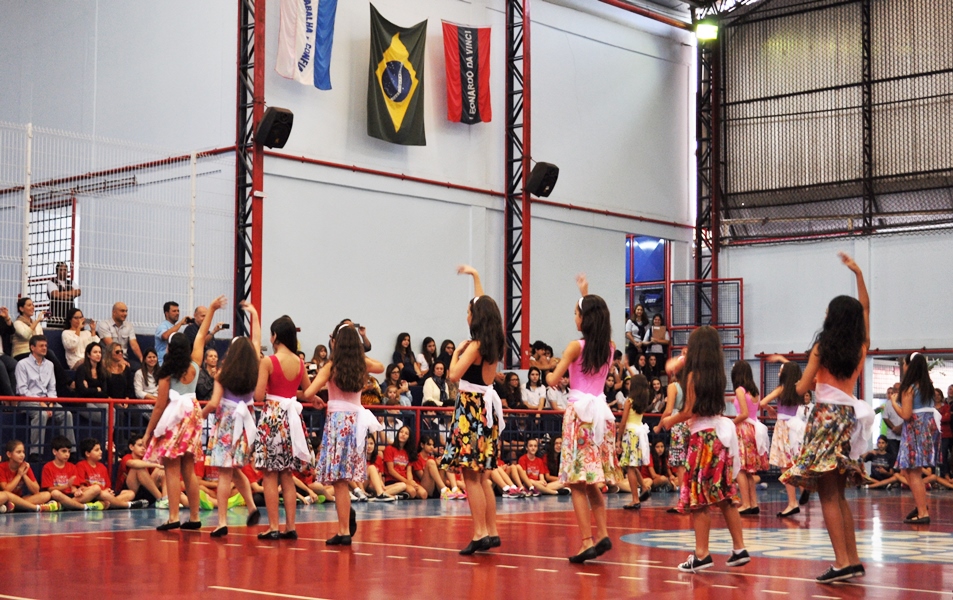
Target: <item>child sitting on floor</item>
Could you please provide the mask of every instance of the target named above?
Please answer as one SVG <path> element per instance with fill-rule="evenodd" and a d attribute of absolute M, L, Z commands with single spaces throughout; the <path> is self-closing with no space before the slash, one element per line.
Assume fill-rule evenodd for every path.
<path fill-rule="evenodd" d="M 101 463 L 103 451 L 100 442 L 93 438 L 87 438 L 80 443 L 80 452 L 85 459 L 76 464 L 76 483 L 79 487 L 81 496 L 85 498 L 91 498 L 90 502 L 99 504 L 94 501 L 99 500 L 103 509 L 107 509 L 111 507 L 122 508 L 144 508 L 148 506 L 148 502 L 144 500 L 135 501 L 135 493 L 130 490 L 125 490 L 117 495 L 113 492 L 109 473 L 107 467 Z"/>
<path fill-rule="evenodd" d="M 0 499 L 3 503 L 4 512 L 9 512 L 17 509 L 24 511 L 50 512 L 59 510 L 59 504 L 55 501 L 51 501 L 51 496 L 49 492 L 41 491 L 31 467 L 26 461 L 24 444 L 18 440 L 10 440 L 6 446 L 7 462 L 0 463 Z"/>

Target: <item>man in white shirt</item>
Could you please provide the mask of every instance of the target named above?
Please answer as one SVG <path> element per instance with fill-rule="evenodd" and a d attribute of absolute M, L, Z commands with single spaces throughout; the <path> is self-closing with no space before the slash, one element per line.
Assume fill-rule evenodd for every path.
<path fill-rule="evenodd" d="M 47 284 L 47 293 L 50 300 L 50 314 L 47 324 L 47 328 L 62 329 L 68 329 L 71 325 L 65 321 L 69 309 L 74 307 L 76 297 L 80 296 L 82 292 L 79 288 L 74 288 L 70 280 L 68 267 L 65 263 L 61 262 L 56 264 L 56 276 Z"/>
<path fill-rule="evenodd" d="M 569 384 L 569 378 L 565 373 L 560 379 L 558 386 L 548 388 L 546 394 L 548 408 L 552 410 L 565 410 L 568 406 Z"/>
<path fill-rule="evenodd" d="M 47 343 L 45 336 L 37 335 L 30 339 L 30 355 L 18 362 L 16 369 L 17 394 L 33 398 L 57 398 L 56 381 L 53 364 L 46 359 Z M 45 428 L 50 417 L 54 419 L 54 424 L 64 430 L 64 434 L 75 448 L 75 435 L 73 431 L 73 416 L 71 412 L 65 411 L 33 410 L 30 414 L 30 445 L 29 454 L 44 456 Z M 38 401 L 40 402 L 20 402 L 19 406 L 38 409 L 49 408 L 62 408 L 62 405 L 51 402 Z"/>

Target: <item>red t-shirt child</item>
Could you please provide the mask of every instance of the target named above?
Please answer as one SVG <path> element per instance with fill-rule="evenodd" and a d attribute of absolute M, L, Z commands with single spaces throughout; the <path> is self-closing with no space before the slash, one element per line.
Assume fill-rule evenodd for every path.
<path fill-rule="evenodd" d="M 250 483 L 256 483 L 262 481 L 262 474 L 254 468 L 253 464 L 250 463 L 241 468 L 241 470 L 245 475 L 248 479 Z"/>
<path fill-rule="evenodd" d="M 17 474 L 15 470 L 13 470 L 9 461 L 0 463 L 0 484 L 5 485 L 13 481 Z M 17 487 L 9 492 L 21 497 L 28 491 L 22 477 Z M 30 480 L 35 482 L 36 479 L 31 466 L 27 472 L 27 476 Z"/>
<path fill-rule="evenodd" d="M 525 454 L 518 459 L 519 466 L 523 468 L 529 478 L 533 480 L 538 480 L 542 479 L 541 475 L 544 476 L 550 474 L 545 460 L 537 455 L 534 459 L 530 459 L 528 454 Z"/>
<path fill-rule="evenodd" d="M 76 469 L 74 464 L 67 461 L 63 468 L 59 468 L 54 461 L 50 461 L 43 467 L 41 478 L 41 487 L 45 490 L 49 490 L 55 487 L 70 486 L 61 491 L 67 494 L 72 494 L 72 486 L 70 483 L 70 479 L 76 476 Z"/>
<path fill-rule="evenodd" d="M 100 462 L 95 465 L 91 465 L 87 460 L 83 460 L 76 464 L 76 484 L 88 486 L 99 485 L 103 490 L 111 489 L 111 482 L 109 473 L 105 465 Z"/>
<path fill-rule="evenodd" d="M 407 450 L 400 450 L 393 445 L 389 445 L 384 449 L 383 463 L 392 462 L 394 466 L 394 471 L 402 477 L 407 478 L 407 468 L 410 463 Z M 385 472 L 385 480 L 387 483 L 398 481 Z"/>
<path fill-rule="evenodd" d="M 426 457 L 422 454 L 419 454 L 417 458 L 411 465 L 412 471 L 423 471 L 426 467 L 426 463 L 431 457 Z"/>

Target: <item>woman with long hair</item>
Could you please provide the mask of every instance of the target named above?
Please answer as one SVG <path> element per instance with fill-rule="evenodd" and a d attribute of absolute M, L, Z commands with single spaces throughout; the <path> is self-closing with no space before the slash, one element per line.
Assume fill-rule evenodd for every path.
<path fill-rule="evenodd" d="M 763 398 L 760 403 L 761 408 L 766 407 L 777 397 L 777 416 L 769 454 L 769 464 L 784 471 L 790 468 L 799 454 L 806 422 L 798 417 L 798 410 L 803 404 L 803 397 L 797 393 L 797 384 L 802 375 L 800 364 L 793 362 L 782 364 L 779 376 L 779 386 L 772 392 Z M 778 518 L 785 518 L 800 513 L 796 489 L 793 485 L 784 484 L 789 502 L 784 510 L 777 513 Z"/>
<path fill-rule="evenodd" d="M 136 372 L 134 379 L 134 389 L 136 393 L 136 397 L 140 399 L 157 399 L 157 381 L 156 377 L 158 361 L 157 355 L 154 349 L 148 349 L 143 354 L 143 361 L 140 368 Z"/>
<path fill-rule="evenodd" d="M 395 349 L 392 358 L 392 362 L 398 365 L 400 369 L 402 379 L 406 381 L 410 385 L 415 385 L 419 382 L 421 375 L 421 368 L 411 348 L 411 339 L 409 333 L 403 332 L 398 335 L 396 342 Z"/>
<path fill-rule="evenodd" d="M 431 371 L 437 358 L 435 340 L 431 337 L 425 337 L 422 342 L 421 347 L 421 352 L 416 355 L 416 360 L 419 366 L 421 378 L 426 378 Z"/>
<path fill-rule="evenodd" d="M 210 303 L 207 316 L 200 327 L 191 348 L 185 334 L 174 334 L 170 337 L 167 354 L 158 374 L 158 398 L 144 436 L 146 448 L 144 460 L 163 464 L 168 495 L 172 500 L 169 504 L 169 520 L 156 528 L 161 531 L 176 529 L 201 529 L 199 487 L 194 470 L 195 461 L 203 458 L 201 446 L 201 409 L 195 397 L 195 387 L 206 338 L 214 313 L 226 305 L 225 296 L 220 296 Z M 179 521 L 179 504 L 175 499 L 179 498 L 183 480 L 186 487 L 190 516 L 186 524 Z"/>
<path fill-rule="evenodd" d="M 546 376 L 548 385 L 556 385 L 568 369 L 570 376 L 569 404 L 563 418 L 563 446 L 559 473 L 561 482 L 570 487 L 574 511 L 582 538 L 582 548 L 568 559 L 576 565 L 595 558 L 613 548 L 606 526 L 606 507 L 601 488 L 605 484 L 613 484 L 618 473 L 618 467 L 615 449 L 615 418 L 605 401 L 604 388 L 615 348 L 611 341 L 611 322 L 608 307 L 601 297 L 589 294 L 587 278 L 581 273 L 576 280 L 581 297 L 574 307 L 576 328 L 582 335 L 581 339 L 569 343 L 553 371 Z M 595 519 L 598 542 L 593 540 L 591 518 Z"/>
<path fill-rule="evenodd" d="M 745 360 L 739 360 L 733 365 L 731 373 L 732 386 L 735 391 L 734 403 L 736 415 L 733 419 L 736 427 L 741 459 L 738 481 L 742 502 L 738 513 L 742 515 L 760 515 L 760 508 L 758 504 L 756 483 L 753 478 L 757 472 L 768 469 L 769 438 L 767 429 L 757 418 L 760 398 L 760 391 L 755 383 L 750 365 Z"/>
<path fill-rule="evenodd" d="M 66 357 L 66 365 L 71 369 L 75 369 L 83 362 L 85 348 L 91 343 L 101 341 L 96 332 L 96 322 L 85 318 L 82 312 L 79 308 L 74 307 L 69 309 L 66 315 L 66 327 L 63 331 L 61 338 Z"/>
<path fill-rule="evenodd" d="M 504 357 L 505 343 L 502 318 L 498 306 L 492 298 L 485 295 L 478 271 L 471 266 L 463 265 L 458 268 L 458 274 L 470 275 L 473 279 L 475 295 L 468 303 L 467 321 L 472 339 L 457 346 L 452 356 L 448 378 L 451 382 L 459 382 L 460 393 L 456 400 L 452 428 L 441 463 L 443 469 L 462 469 L 473 526 L 473 534 L 470 542 L 459 554 L 466 555 L 500 546 L 501 542 L 496 526 L 496 504 L 489 473 L 496 468 L 499 454 L 499 434 L 504 429 L 502 404 L 493 387 L 498 362 Z"/>

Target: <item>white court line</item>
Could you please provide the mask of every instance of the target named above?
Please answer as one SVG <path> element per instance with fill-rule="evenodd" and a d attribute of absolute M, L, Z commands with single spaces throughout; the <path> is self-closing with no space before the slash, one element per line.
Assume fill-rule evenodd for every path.
<path fill-rule="evenodd" d="M 720 585 L 716 584 L 712 584 L 712 586 L 711 587 L 727 589 L 737 589 L 737 586 Z"/>
<path fill-rule="evenodd" d="M 372 556 L 374 555 L 370 553 L 352 552 L 353 555 L 362 556 Z"/>
<path fill-rule="evenodd" d="M 558 570 L 550 569 L 536 568 L 535 571 L 542 572 L 554 573 L 558 573 L 559 572 Z"/>
<path fill-rule="evenodd" d="M 621 576 L 618 578 L 625 580 L 637 581 L 641 581 L 645 579 L 644 578 L 638 577 L 625 576 Z"/>
<path fill-rule="evenodd" d="M 277 549 L 277 546 L 273 545 L 257 545 L 258 548 L 269 549 Z"/>
<path fill-rule="evenodd" d="M 171 540 L 163 539 L 158 541 L 166 543 L 178 543 L 178 540 Z"/>
<path fill-rule="evenodd" d="M 212 542 L 189 542 L 193 545 L 208 545 Z"/>
<path fill-rule="evenodd" d="M 234 547 L 244 547 L 244 545 L 240 544 L 224 544 L 225 546 Z"/>
<path fill-rule="evenodd" d="M 251 594 L 256 595 L 304 600 L 329 600 L 323 598 L 297 595 L 277 593 L 246 589 L 218 586 L 209 586 L 208 589 Z"/>
<path fill-rule="evenodd" d="M 828 600 L 841 600 L 841 597 L 828 596 L 818 595 L 812 595 L 812 599 L 813 598 Z"/>
<path fill-rule="evenodd" d="M 514 569 L 518 569 L 519 567 L 511 565 L 504 565 L 500 564 L 502 565 L 495 565 L 499 568 Z"/>
<path fill-rule="evenodd" d="M 420 560 L 427 562 L 442 562 L 442 559 L 435 559 L 427 558 L 423 558 Z"/>
<path fill-rule="evenodd" d="M 290 550 L 295 551 L 308 551 L 308 550 L 304 548 L 292 547 L 291 546 Z"/>
<path fill-rule="evenodd" d="M 322 549 L 321 552 L 326 553 L 339 553 L 342 551 L 338 550 L 326 549 Z"/>
<path fill-rule="evenodd" d="M 599 577 L 602 574 L 595 573 L 591 573 L 579 571 L 575 572 L 581 576 Z"/>
<path fill-rule="evenodd" d="M 387 558 L 398 559 L 405 559 L 408 557 L 404 556 L 388 555 Z"/>
<path fill-rule="evenodd" d="M 691 582 L 689 581 L 668 580 L 665 580 L 665 583 L 680 584 L 687 585 L 691 585 Z"/>
<path fill-rule="evenodd" d="M 110 540 L 114 540 L 114 538 L 112 537 L 101 536 L 97 536 L 96 539 Z"/>
<path fill-rule="evenodd" d="M 0 594 L 0 598 L 4 599 L 15 600 L 36 600 L 31 598 Z"/>
<path fill-rule="evenodd" d="M 770 590 L 764 589 L 766 590 L 761 590 L 762 593 L 772 594 L 783 595 L 789 595 L 789 593 L 784 591 L 780 591 Z"/>
<path fill-rule="evenodd" d="M 467 565 L 474 566 L 479 565 L 479 563 L 473 562 L 464 562 L 462 561 L 457 563 L 463 565 Z"/>

